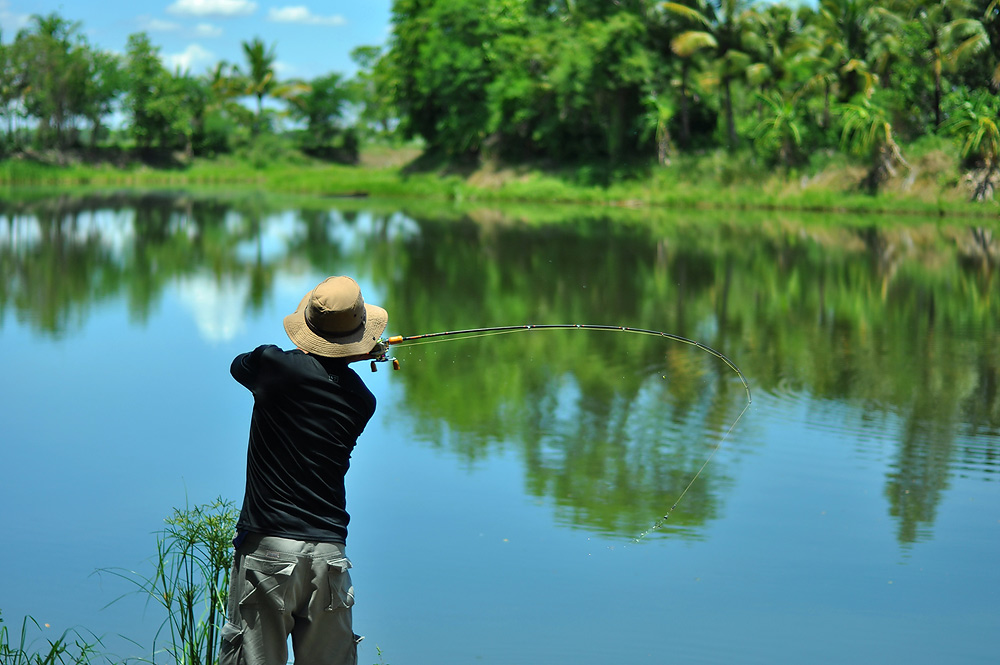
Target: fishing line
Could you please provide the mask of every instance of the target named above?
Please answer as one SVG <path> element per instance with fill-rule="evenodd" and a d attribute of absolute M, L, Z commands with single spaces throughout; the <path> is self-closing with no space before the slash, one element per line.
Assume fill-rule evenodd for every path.
<path fill-rule="evenodd" d="M 390 346 L 403 345 L 414 346 L 461 339 L 469 339 L 522 332 L 548 330 L 583 330 L 632 333 L 659 337 L 691 346 L 708 353 L 726 364 L 737 375 L 745 391 L 747 401 L 739 414 L 716 444 L 666 512 L 651 527 L 634 538 L 632 542 L 638 542 L 664 525 L 674 510 L 697 480 L 735 428 L 752 403 L 750 387 L 744 376 L 735 363 L 722 353 L 700 342 L 675 334 L 647 329 L 622 326 L 591 324 L 524 324 L 526 325 L 486 327 L 427 333 L 409 336 L 393 336 L 380 340 L 371 363 L 371 370 L 376 372 L 376 363 L 390 361 L 397 371 L 400 367 L 398 360 L 387 355 Z"/>

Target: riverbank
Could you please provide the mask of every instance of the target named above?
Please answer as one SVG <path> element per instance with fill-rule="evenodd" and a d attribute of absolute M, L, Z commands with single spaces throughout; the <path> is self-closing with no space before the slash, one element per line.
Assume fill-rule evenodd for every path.
<path fill-rule="evenodd" d="M 985 174 L 962 167 L 955 147 L 939 138 L 908 147 L 910 168 L 897 171 L 873 194 L 861 190 L 866 168 L 834 153 L 815 155 L 811 163 L 796 169 L 771 168 L 749 152 L 732 155 L 722 152 L 680 156 L 667 165 L 503 165 L 490 162 L 464 165 L 430 160 L 415 148 L 369 147 L 362 151 L 359 165 L 336 165 L 305 159 L 286 160 L 260 167 L 233 158 L 197 159 L 185 165 L 165 169 L 137 163 L 71 163 L 58 165 L 23 158 L 0 161 L 0 186 L 9 190 L 27 187 L 254 187 L 277 193 L 345 197 L 382 197 L 494 204 L 552 203 L 642 209 L 770 210 L 1000 219 L 1000 202 L 970 202 L 972 191 Z"/>

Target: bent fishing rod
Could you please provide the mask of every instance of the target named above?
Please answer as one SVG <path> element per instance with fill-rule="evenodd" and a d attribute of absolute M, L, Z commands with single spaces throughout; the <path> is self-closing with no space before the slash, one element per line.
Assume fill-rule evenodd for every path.
<path fill-rule="evenodd" d="M 527 324 L 518 325 L 476 328 L 436 332 L 407 336 L 399 335 L 382 338 L 371 354 L 371 371 L 376 371 L 378 362 L 391 362 L 394 370 L 400 370 L 400 363 L 396 358 L 388 356 L 389 346 L 427 344 L 451 339 L 455 340 L 532 331 L 555 330 L 585 330 L 639 334 L 658 337 L 692 346 L 711 355 L 725 363 L 738 377 L 745 391 L 746 403 L 740 413 L 719 440 L 668 510 L 648 529 L 635 538 L 632 542 L 637 542 L 666 523 L 672 513 L 727 439 L 751 404 L 752 398 L 749 384 L 736 364 L 721 352 L 698 341 L 671 333 L 634 327 L 593 324 Z"/>

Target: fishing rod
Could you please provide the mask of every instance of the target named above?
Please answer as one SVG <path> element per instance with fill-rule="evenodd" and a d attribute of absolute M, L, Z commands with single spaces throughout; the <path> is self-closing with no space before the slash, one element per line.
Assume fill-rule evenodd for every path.
<path fill-rule="evenodd" d="M 530 331 L 553 330 L 583 330 L 632 333 L 658 337 L 692 346 L 706 352 L 725 363 L 738 377 L 745 391 L 747 401 L 740 413 L 719 440 L 668 510 L 648 529 L 635 538 L 632 542 L 637 542 L 664 525 L 685 495 L 714 457 L 752 403 L 750 387 L 743 374 L 734 362 L 722 353 L 713 348 L 695 340 L 671 333 L 641 328 L 595 324 L 526 324 L 506 326 L 486 327 L 426 333 L 407 336 L 399 335 L 383 338 L 372 352 L 371 371 L 377 371 L 377 363 L 390 361 L 394 370 L 400 370 L 400 363 L 396 358 L 388 356 L 388 351 L 391 346 L 411 344 L 424 344 L 445 341 L 449 338 L 465 339 Z"/>

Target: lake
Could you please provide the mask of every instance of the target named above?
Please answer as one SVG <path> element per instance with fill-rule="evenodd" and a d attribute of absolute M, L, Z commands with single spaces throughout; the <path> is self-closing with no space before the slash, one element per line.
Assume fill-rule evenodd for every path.
<path fill-rule="evenodd" d="M 228 375 L 232 357 L 266 342 L 291 348 L 280 322 L 327 274 L 353 275 L 369 301 L 390 311 L 388 334 L 405 335 L 521 324 L 619 326 L 664 332 L 698 342 L 731 360 L 671 337 L 610 330 L 556 328 L 399 344 L 391 349 L 401 368 L 355 366 L 380 401 L 377 414 L 359 441 L 347 479 L 356 631 L 364 635 L 358 662 L 403 664 L 814 663 L 995 663 L 1000 643 L 1000 226 L 993 220 L 840 219 L 774 214 L 547 209 L 489 210 L 410 202 L 304 199 L 192 192 L 40 193 L 0 201 L 0 344 L 3 367 L 0 506 L 3 620 L 15 634 L 27 615 L 41 624 L 28 632 L 38 645 L 72 627 L 99 638 L 116 658 L 149 658 L 161 611 L 110 570 L 150 571 L 158 532 L 173 509 L 223 499 L 241 502 L 251 396 Z"/>

